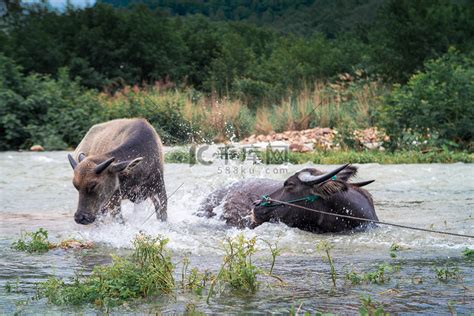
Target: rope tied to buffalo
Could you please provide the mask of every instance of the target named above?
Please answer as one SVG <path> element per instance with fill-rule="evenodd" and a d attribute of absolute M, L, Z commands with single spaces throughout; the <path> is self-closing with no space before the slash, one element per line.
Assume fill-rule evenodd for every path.
<path fill-rule="evenodd" d="M 292 203 L 297 200 L 287 202 L 274 199 L 264 195 L 265 199 L 264 203 L 270 203 L 265 206 L 270 206 L 271 202 L 280 203 L 278 204 L 272 204 L 271 206 L 276 206 L 285 205 L 294 207 L 322 214 L 344 218 L 374 223 L 377 224 L 397 227 L 407 229 L 420 231 L 439 234 L 448 235 L 467 238 L 473 238 L 474 240 L 474 235 L 461 234 L 457 233 L 428 229 L 398 224 L 368 219 L 348 215 L 340 214 L 336 214 L 329 212 L 317 210 L 303 206 Z M 306 198 L 300 199 L 298 200 L 307 200 L 307 196 Z"/>

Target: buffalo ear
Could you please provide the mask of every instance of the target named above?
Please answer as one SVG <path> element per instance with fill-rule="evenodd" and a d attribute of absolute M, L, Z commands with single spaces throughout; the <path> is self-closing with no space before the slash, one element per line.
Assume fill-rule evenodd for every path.
<path fill-rule="evenodd" d="M 116 173 L 121 172 L 129 173 L 127 172 L 129 172 L 137 166 L 143 159 L 143 157 L 138 157 L 138 158 L 131 160 L 124 161 L 112 164 L 110 168 L 111 171 Z"/>
<path fill-rule="evenodd" d="M 318 185 L 314 185 L 312 189 L 311 190 L 313 194 L 320 196 L 323 198 L 327 198 L 334 194 L 339 192 L 346 191 L 348 188 L 346 181 L 330 180 Z"/>
<path fill-rule="evenodd" d="M 82 151 L 78 156 L 78 161 L 81 162 L 86 158 L 86 156 Z"/>
<path fill-rule="evenodd" d="M 358 169 L 356 166 L 350 165 L 337 174 L 337 180 L 346 181 L 347 181 L 352 177 L 356 176 Z"/>

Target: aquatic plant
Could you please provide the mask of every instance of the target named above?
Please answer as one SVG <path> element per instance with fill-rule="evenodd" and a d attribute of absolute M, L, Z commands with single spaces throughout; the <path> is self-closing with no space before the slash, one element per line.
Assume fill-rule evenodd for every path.
<path fill-rule="evenodd" d="M 20 239 L 12 243 L 12 248 L 16 250 L 23 251 L 30 253 L 42 253 L 46 252 L 50 249 L 56 246 L 48 241 L 48 231 L 44 230 L 43 228 L 39 228 L 36 232 L 27 232 L 21 235 Z"/>
<path fill-rule="evenodd" d="M 271 266 L 269 272 L 270 275 L 273 275 L 273 271 L 277 256 L 279 256 L 281 252 L 281 249 L 278 248 L 278 242 L 276 242 L 273 244 L 268 241 L 264 240 L 263 240 L 269 247 L 270 252 L 271 252 L 272 259 Z"/>
<path fill-rule="evenodd" d="M 189 269 L 190 261 L 188 257 L 183 257 L 183 263 L 181 277 L 181 288 L 184 290 L 188 290 L 193 291 L 198 295 L 202 295 L 203 291 L 206 287 L 215 277 L 210 271 L 206 270 L 203 272 L 199 271 L 196 267 Z"/>
<path fill-rule="evenodd" d="M 330 268 L 331 279 L 334 287 L 336 287 L 336 280 L 337 276 L 336 272 L 330 252 L 333 247 L 334 249 L 334 246 L 330 243 L 326 241 L 320 241 L 317 245 L 317 251 L 325 253 L 325 257 L 323 254 L 323 260 L 327 260 L 329 264 Z"/>
<path fill-rule="evenodd" d="M 20 285 L 20 281 L 18 277 L 17 278 L 14 284 L 9 281 L 7 281 L 4 286 L 5 292 L 8 293 L 18 293 L 19 291 Z"/>
<path fill-rule="evenodd" d="M 37 231 L 33 232 L 28 232 L 21 235 L 20 239 L 12 243 L 11 249 L 12 248 L 19 251 L 24 251 L 30 253 L 44 253 L 52 249 L 60 248 L 63 249 L 88 249 L 93 247 L 93 242 L 85 242 L 72 238 L 67 239 L 63 240 L 58 243 L 53 243 L 48 240 L 48 231 L 40 227 Z"/>
<path fill-rule="evenodd" d="M 295 305 L 292 305 L 290 310 L 289 312 L 289 316 L 297 316 L 301 315 L 306 316 L 313 316 L 311 315 L 318 316 L 333 316 L 336 314 L 324 312 L 319 311 L 309 312 L 311 311 L 306 311 L 302 314 L 300 313 L 303 303 L 302 303 L 297 307 L 299 308 L 295 309 Z"/>
<path fill-rule="evenodd" d="M 134 252 L 129 258 L 123 258 L 112 255 L 112 264 L 104 266 L 96 266 L 90 275 L 85 277 L 77 275 L 69 282 L 53 277 L 42 283 L 38 284 L 37 293 L 37 298 L 47 298 L 49 302 L 58 305 L 76 305 L 86 303 L 91 303 L 99 306 L 108 307 L 116 305 L 130 299 L 139 298 L 145 298 L 151 296 L 171 293 L 175 287 L 173 275 L 174 266 L 166 246 L 168 240 L 161 236 L 153 237 L 148 235 L 140 234 L 133 240 Z"/>
<path fill-rule="evenodd" d="M 457 279 L 461 279 L 461 275 L 458 267 L 451 267 L 447 265 L 446 266 L 441 268 L 436 267 L 435 266 L 434 271 L 438 280 L 443 282 L 447 282 L 450 280 Z"/>
<path fill-rule="evenodd" d="M 395 259 L 397 257 L 396 252 L 400 251 L 402 248 L 401 246 L 395 243 L 393 243 L 390 247 L 390 254 L 391 258 Z"/>
<path fill-rule="evenodd" d="M 359 309 L 359 314 L 362 316 L 382 316 L 389 315 L 391 314 L 385 311 L 383 305 L 372 300 L 370 296 L 366 296 L 366 297 L 363 296 L 360 298 L 362 306 Z"/>
<path fill-rule="evenodd" d="M 259 283 L 257 280 L 257 275 L 262 274 L 262 270 L 253 264 L 252 257 L 256 252 L 255 243 L 256 245 L 256 237 L 248 239 L 243 236 L 243 234 L 240 234 L 234 238 L 225 238 L 224 245 L 225 254 L 222 265 L 216 277 L 211 283 L 207 299 L 207 303 L 209 303 L 210 298 L 214 293 L 214 289 L 216 285 L 229 286 L 231 289 L 249 293 L 253 293 L 257 290 Z"/>
<path fill-rule="evenodd" d="M 384 284 L 390 280 L 390 273 L 398 269 L 398 266 L 393 266 L 387 263 L 384 263 L 377 265 L 375 271 L 360 273 L 354 271 L 346 272 L 345 277 L 346 281 L 349 281 L 353 285 L 357 285 L 363 283 L 380 284 Z"/>
<path fill-rule="evenodd" d="M 465 248 L 462 252 L 463 256 L 467 257 L 468 258 L 474 258 L 474 249 Z"/>

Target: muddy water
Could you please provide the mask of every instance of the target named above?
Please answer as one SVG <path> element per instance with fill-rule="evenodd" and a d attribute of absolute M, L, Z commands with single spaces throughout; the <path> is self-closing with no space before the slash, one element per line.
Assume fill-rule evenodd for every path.
<path fill-rule="evenodd" d="M 124 201 L 123 209 L 126 225 L 115 224 L 107 220 L 99 225 L 81 226 L 74 223 L 73 216 L 78 196 L 71 183 L 72 172 L 66 158 L 66 152 L 31 153 L 2 152 L 0 156 L 0 314 L 9 314 L 20 311 L 24 314 L 98 313 L 94 306 L 58 307 L 50 305 L 44 300 L 30 300 L 35 292 L 35 283 L 52 276 L 68 278 L 78 272 L 87 272 L 96 264 L 110 262 L 109 254 L 126 252 L 132 238 L 140 231 L 168 236 L 177 265 L 184 255 L 189 255 L 192 266 L 217 271 L 222 258 L 221 242 L 226 237 L 240 233 L 279 243 L 283 253 L 277 260 L 275 270 L 287 283 L 283 287 L 262 285 L 256 294 L 247 296 L 225 293 L 217 297 L 208 305 L 203 298 L 190 294 L 177 293 L 174 297 L 163 297 L 118 308 L 113 312 L 144 313 L 166 312 L 183 313 L 190 302 L 195 305 L 197 311 L 218 313 L 259 312 L 287 313 L 292 306 L 301 306 L 301 310 L 321 310 L 344 314 L 357 313 L 362 295 L 371 295 L 372 299 L 383 303 L 388 311 L 402 313 L 449 314 L 448 302 L 460 315 L 474 312 L 474 261 L 463 258 L 460 252 L 467 247 L 474 247 L 472 240 L 448 236 L 437 235 L 383 226 L 366 232 L 343 235 L 316 235 L 278 224 L 265 224 L 254 230 L 241 231 L 225 227 L 219 220 L 199 218 L 193 215 L 201 200 L 214 189 L 245 177 L 269 177 L 282 180 L 304 166 L 255 166 L 250 163 L 226 165 L 221 161 L 208 166 L 179 164 L 166 164 L 165 179 L 169 194 L 182 185 L 169 199 L 168 223 L 158 223 L 154 217 L 146 220 L 153 211 L 151 203 L 146 202 L 137 206 Z M 389 165 L 367 164 L 360 166 L 359 180 L 376 179 L 368 188 L 373 195 L 379 218 L 384 221 L 474 235 L 474 170 L 472 165 L 463 164 L 431 165 Z M 71 237 L 94 241 L 99 247 L 79 252 L 56 250 L 40 256 L 20 253 L 10 249 L 10 244 L 25 230 L 35 230 L 40 227 L 47 228 L 53 241 Z M 400 271 L 393 274 L 387 284 L 351 286 L 343 281 L 345 272 L 353 270 L 361 272 L 374 271 L 377 263 L 400 264 Z M 323 239 L 334 244 L 333 254 L 338 278 L 337 289 L 332 288 L 327 264 L 315 249 L 315 244 Z M 458 268 L 463 278 L 444 283 L 437 280 L 434 269 L 446 265 Z M 269 267 L 269 254 L 261 241 L 256 262 L 262 267 Z M 394 242 L 404 247 L 395 260 L 389 256 L 389 247 Z M 7 282 L 13 283 L 13 290 L 9 293 L 4 289 Z M 332 166 L 316 166 L 327 170 Z"/>

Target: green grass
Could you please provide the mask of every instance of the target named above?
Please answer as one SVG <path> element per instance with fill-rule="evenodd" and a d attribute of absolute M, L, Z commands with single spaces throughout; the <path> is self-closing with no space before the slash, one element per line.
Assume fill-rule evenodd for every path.
<path fill-rule="evenodd" d="M 345 279 L 353 285 L 358 285 L 363 283 L 368 284 L 384 284 L 391 280 L 390 276 L 393 271 L 398 269 L 398 267 L 393 267 L 392 265 L 385 263 L 377 265 L 375 270 L 370 272 L 360 273 L 353 271 L 345 273 Z"/>
<path fill-rule="evenodd" d="M 189 266 L 190 264 L 189 257 L 183 258 L 183 263 L 181 275 L 181 289 L 185 291 L 192 291 L 196 294 L 200 296 L 202 295 L 205 288 L 215 277 L 210 271 L 206 270 L 203 272 L 199 271 L 196 267 L 190 269 Z"/>
<path fill-rule="evenodd" d="M 369 296 L 366 297 L 362 296 L 360 300 L 361 300 L 361 306 L 359 309 L 359 315 L 364 316 L 382 316 L 389 315 L 391 314 L 385 311 L 384 312 L 384 308 L 383 304 L 378 303 L 372 300 L 373 299 Z"/>
<path fill-rule="evenodd" d="M 138 235 L 133 242 L 134 248 L 134 254 L 127 258 L 123 258 L 116 256 L 112 256 L 112 264 L 103 266 L 96 266 L 90 276 L 85 277 L 77 276 L 69 282 L 53 277 L 38 285 L 37 298 L 47 298 L 49 302 L 58 305 L 76 305 L 88 303 L 103 307 L 108 307 L 117 305 L 127 300 L 172 293 L 175 287 L 173 275 L 174 266 L 166 246 L 168 240 L 160 236 L 154 237 L 146 235 Z"/>
<path fill-rule="evenodd" d="M 334 248 L 334 245 L 325 241 L 320 241 L 317 245 L 316 247 L 319 252 L 323 253 L 322 258 L 323 256 L 323 260 L 327 260 L 330 267 L 330 273 L 333 286 L 336 287 L 336 283 L 337 275 L 333 261 L 330 251 Z"/>
<path fill-rule="evenodd" d="M 277 154 L 271 151 L 263 151 L 257 154 L 262 162 L 268 164 L 282 164 L 286 162 L 294 164 L 301 164 L 309 162 L 316 164 L 368 163 L 391 164 L 405 164 L 428 163 L 453 163 L 457 162 L 474 163 L 474 154 L 466 152 L 455 152 L 447 151 L 423 153 L 419 151 L 401 151 L 391 152 L 369 151 L 317 151 L 306 153 L 289 152 L 285 155 Z M 186 151 L 174 151 L 165 154 L 165 163 L 196 163 L 196 158 Z"/>
<path fill-rule="evenodd" d="M 63 240 L 57 244 L 53 243 L 48 240 L 48 231 L 40 227 L 37 231 L 33 232 L 27 232 L 22 234 L 18 240 L 12 243 L 11 248 L 20 251 L 31 253 L 44 253 L 50 250 L 59 248 L 64 249 L 77 249 L 92 248 L 93 244 L 90 242 L 84 242 L 77 240 L 73 238 Z"/>
<path fill-rule="evenodd" d="M 474 249 L 465 248 L 462 252 L 463 256 L 467 257 L 468 258 L 474 258 Z"/>
<path fill-rule="evenodd" d="M 195 164 L 196 160 L 195 155 L 192 154 L 191 151 L 179 150 L 175 150 L 165 153 L 165 163 L 180 163 Z"/>
<path fill-rule="evenodd" d="M 259 283 L 257 280 L 257 275 L 263 272 L 260 269 L 252 263 L 252 257 L 256 252 L 255 243 L 256 245 L 256 238 L 247 239 L 240 233 L 236 238 L 226 238 L 224 244 L 225 256 L 224 256 L 222 265 L 217 276 L 213 281 L 209 290 L 207 302 L 213 296 L 215 285 L 228 286 L 233 290 L 237 290 L 241 292 L 253 293 L 257 290 Z"/>
<path fill-rule="evenodd" d="M 435 163 L 448 163 L 461 162 L 470 163 L 474 162 L 474 154 L 469 154 L 466 152 L 434 152 L 424 153 L 416 151 L 400 151 L 394 152 L 364 151 L 360 152 L 354 151 L 321 151 L 309 153 L 289 153 L 288 158 L 290 163 L 299 164 L 310 162 L 317 164 L 332 164 L 355 163 L 368 163 L 391 164 Z"/>
<path fill-rule="evenodd" d="M 40 228 L 34 232 L 27 232 L 21 235 L 19 239 L 13 243 L 11 247 L 16 250 L 20 251 L 24 251 L 30 253 L 44 253 L 55 247 L 56 246 L 48 241 L 48 232 L 42 228 Z"/>
<path fill-rule="evenodd" d="M 229 288 L 240 293 L 249 294 L 255 293 L 261 283 L 258 279 L 259 276 L 268 276 L 276 279 L 281 283 L 283 283 L 282 279 L 273 274 L 273 270 L 277 256 L 281 253 L 277 244 L 271 244 L 264 241 L 269 247 L 272 258 L 270 270 L 268 272 L 263 269 L 256 266 L 253 262 L 252 257 L 256 252 L 256 237 L 248 239 L 243 236 L 243 234 L 240 234 L 233 238 L 226 238 L 223 245 L 225 253 L 222 264 L 217 276 L 213 277 L 210 286 L 207 298 L 207 303 L 209 303 L 210 299 L 215 293 L 216 285 L 222 289 Z"/>
<path fill-rule="evenodd" d="M 461 275 L 458 267 L 454 267 L 446 265 L 447 266 L 440 268 L 436 267 L 435 266 L 434 271 L 438 280 L 443 282 L 447 282 L 450 280 L 457 280 L 461 279 Z"/>

